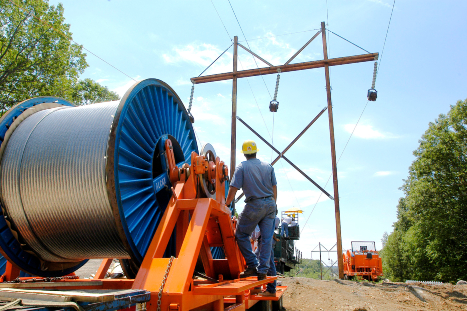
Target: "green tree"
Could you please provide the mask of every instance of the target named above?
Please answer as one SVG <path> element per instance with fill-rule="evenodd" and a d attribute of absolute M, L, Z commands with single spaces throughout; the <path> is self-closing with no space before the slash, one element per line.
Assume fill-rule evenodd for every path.
<path fill-rule="evenodd" d="M 454 282 L 460 279 L 467 279 L 467 242 L 465 238 L 467 230 L 467 101 L 458 101 L 446 115 L 441 114 L 434 123 L 430 123 L 428 129 L 419 141 L 420 145 L 414 152 L 416 158 L 409 170 L 409 175 L 402 186 L 405 196 L 399 201 L 398 210 L 398 219 L 394 226 L 394 232 L 388 237 L 388 242 L 383 251 L 385 267 L 388 273 L 398 279 L 438 280 L 448 282 Z"/>
<path fill-rule="evenodd" d="M 114 100 L 118 100 L 119 98 L 118 94 L 109 90 L 109 89 L 90 79 L 86 79 L 78 82 L 76 86 L 74 87 L 72 95 L 72 102 L 76 104 L 83 105 L 92 104 L 97 102 L 101 102 Z"/>
<path fill-rule="evenodd" d="M 84 103 L 96 101 L 82 94 L 95 94 L 97 84 L 85 80 L 82 84 L 78 79 L 87 66 L 82 46 L 73 43 L 69 25 L 65 23 L 62 4 L 50 7 L 47 0 L 0 0 L 0 111 L 4 111 L 18 102 L 37 96 L 57 96 L 72 101 L 76 98 L 85 99 Z M 99 95 L 106 94 L 111 98 L 99 97 L 106 100 L 110 100 L 116 97 L 107 90 L 100 90 Z M 91 87 L 86 92 L 83 88 L 87 86 Z"/>

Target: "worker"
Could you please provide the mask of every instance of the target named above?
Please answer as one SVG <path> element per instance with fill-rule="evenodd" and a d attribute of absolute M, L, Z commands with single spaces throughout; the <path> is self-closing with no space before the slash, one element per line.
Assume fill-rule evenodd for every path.
<path fill-rule="evenodd" d="M 269 267 L 267 274 L 269 276 L 276 276 L 277 274 L 274 259 L 274 250 L 276 242 L 280 242 L 280 239 L 276 238 L 273 233 L 273 237 L 271 251 Z M 252 241 L 258 241 L 258 247 L 255 253 L 258 258 L 261 251 L 261 235 L 258 225 L 252 235 Z M 264 296 L 275 296 L 276 290 L 276 281 L 267 284 L 266 288 L 266 292 L 265 292 L 260 295 Z M 274 226 L 275 230 L 278 229 L 280 221 L 279 217 L 276 216 Z"/>
<path fill-rule="evenodd" d="M 281 232 L 282 236 L 286 238 L 290 237 L 289 236 L 288 229 L 288 227 L 291 223 L 292 222 L 292 218 L 286 214 L 284 214 L 283 218 L 282 216 Z"/>
<path fill-rule="evenodd" d="M 253 276 L 257 276 L 259 280 L 265 280 L 269 266 L 274 230 L 275 216 L 277 213 L 276 203 L 277 197 L 277 183 L 273 167 L 269 164 L 261 161 L 255 157 L 258 150 L 255 142 L 250 140 L 243 143 L 242 148 L 242 152 L 247 160 L 238 165 L 233 175 L 225 205 L 230 205 L 234 199 L 237 192 L 241 187 L 246 197 L 245 201 L 246 205 L 239 216 L 235 234 L 239 248 L 247 264 L 247 268 L 240 275 L 241 278 Z M 259 257 L 259 262 L 252 250 L 250 241 L 250 237 L 257 225 L 259 226 L 261 234 L 261 251 Z"/>

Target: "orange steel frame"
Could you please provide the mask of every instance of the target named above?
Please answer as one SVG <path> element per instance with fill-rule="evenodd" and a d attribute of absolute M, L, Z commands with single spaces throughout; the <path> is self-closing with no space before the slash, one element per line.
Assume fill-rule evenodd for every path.
<path fill-rule="evenodd" d="M 248 309 L 260 300 L 278 300 L 287 287 L 280 287 L 276 297 L 268 298 L 252 295 L 248 291 L 254 287 L 262 286 L 273 281 L 278 277 L 269 277 L 265 280 L 258 281 L 255 277 L 239 280 L 239 274 L 245 269 L 244 260 L 236 243 L 234 233 L 236 222 L 232 217 L 231 212 L 225 205 L 225 180 L 228 175 L 227 168 L 220 159 L 208 162 L 204 156 L 200 156 L 193 152 L 191 156 L 191 166 L 185 164 L 179 169 L 175 164 L 171 140 L 167 139 L 165 146 L 169 169 L 169 176 L 174 187 L 172 196 L 158 227 L 135 279 L 103 279 L 113 259 L 104 259 L 93 280 L 84 279 L 69 279 L 57 280 L 52 285 L 49 281 L 46 289 L 143 289 L 151 292 L 151 300 L 146 304 L 147 310 L 157 310 L 160 290 L 162 284 L 160 310 L 193 310 L 203 306 L 203 310 L 223 310 L 227 306 L 240 310 Z M 215 199 L 201 198 L 198 192 L 201 174 L 207 174 L 208 179 L 215 185 L 216 194 Z M 199 259 L 206 275 L 219 281 L 219 284 L 192 278 Z M 176 256 L 172 258 L 162 258 L 173 232 L 176 232 Z M 8 262 L 5 274 L 0 278 L 4 281 L 10 281 L 19 277 L 20 270 Z M 209 248 L 213 246 L 223 246 L 226 259 L 213 259 Z M 38 282 L 42 278 L 35 278 Z"/>

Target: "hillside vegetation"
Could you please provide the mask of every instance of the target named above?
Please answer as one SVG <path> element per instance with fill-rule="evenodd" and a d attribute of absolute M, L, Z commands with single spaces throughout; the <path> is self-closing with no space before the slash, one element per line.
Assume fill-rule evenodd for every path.
<path fill-rule="evenodd" d="M 289 272 L 284 273 L 286 276 L 303 277 L 316 279 L 320 279 L 321 272 L 320 269 L 320 261 L 318 260 L 306 259 L 302 259 L 302 264 L 298 265 L 293 269 Z M 335 272 L 336 274 L 337 267 L 334 266 L 331 270 L 325 266 L 321 262 L 323 273 L 323 280 L 333 279 L 336 277 Z"/>
<path fill-rule="evenodd" d="M 467 241 L 465 237 L 467 232 L 467 100 L 457 102 L 450 110 L 446 116 L 442 114 L 432 123 L 419 141 L 419 146 L 414 152 L 415 159 L 409 169 L 409 175 L 401 188 L 404 193 L 397 207 L 397 221 L 393 224 L 394 230 L 388 237 L 382 252 L 384 274 L 394 281 L 403 281 L 407 279 L 418 280 L 430 280 L 448 282 L 455 282 L 460 279 L 467 280 Z"/>

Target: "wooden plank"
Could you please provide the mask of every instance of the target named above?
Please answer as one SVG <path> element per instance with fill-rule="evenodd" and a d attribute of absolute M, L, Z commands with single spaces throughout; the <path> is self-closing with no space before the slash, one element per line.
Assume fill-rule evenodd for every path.
<path fill-rule="evenodd" d="M 72 280 L 68 280 L 65 282 L 60 281 L 58 282 L 39 282 L 17 283 L 0 283 L 0 289 L 5 288 L 44 288 L 51 287 L 65 287 L 98 286 L 102 286 L 104 282 L 100 281 L 76 281 L 72 282 Z"/>
<path fill-rule="evenodd" d="M 379 53 L 369 53 L 371 54 L 366 54 L 330 59 L 284 65 L 269 67 L 265 67 L 240 71 L 224 73 L 193 78 L 190 80 L 194 83 L 197 84 L 210 82 L 227 80 L 235 78 L 241 78 L 271 74 L 277 74 L 277 70 L 279 69 L 283 72 L 289 72 L 308 69 L 325 67 L 326 65 L 333 66 L 356 63 L 371 61 L 377 60 Z"/>
<path fill-rule="evenodd" d="M 93 290 L 71 291 L 58 291 L 36 290 L 29 290 L 15 289 L 0 289 L 0 297 L 37 300 L 54 301 L 60 302 L 67 301 L 94 302 L 107 302 L 131 295 L 141 294 L 146 292 L 143 290 Z"/>

